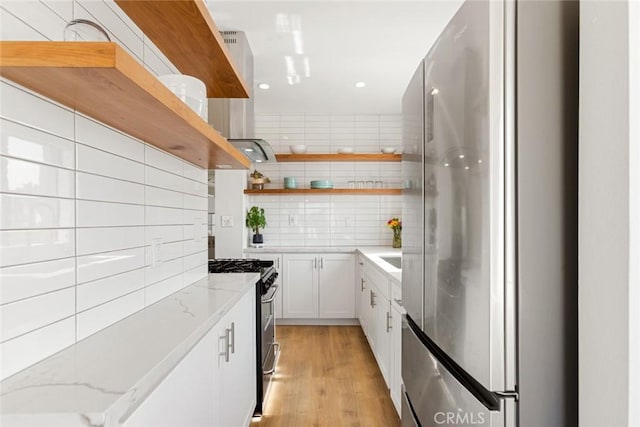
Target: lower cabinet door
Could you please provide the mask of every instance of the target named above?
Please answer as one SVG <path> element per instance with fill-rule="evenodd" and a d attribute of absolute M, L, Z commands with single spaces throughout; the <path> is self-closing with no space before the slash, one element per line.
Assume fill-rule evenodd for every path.
<path fill-rule="evenodd" d="M 283 318 L 318 318 L 318 276 L 317 271 L 319 267 L 319 261 L 317 256 L 312 254 L 283 254 L 284 297 L 283 304 Z"/>
<path fill-rule="evenodd" d="M 383 295 L 379 293 L 376 301 L 375 312 L 375 348 L 374 352 L 380 369 L 388 388 L 390 387 L 391 371 L 391 311 L 390 302 L 385 299 Z"/>
<path fill-rule="evenodd" d="M 355 318 L 354 257 L 352 254 L 319 254 L 319 292 L 318 309 L 320 318 Z"/>
<path fill-rule="evenodd" d="M 216 358 L 218 369 L 217 393 L 218 399 L 217 426 L 222 427 L 231 426 L 244 427 L 249 426 L 256 404 L 256 376 L 255 305 L 255 296 L 254 292 L 248 292 L 222 320 L 219 324 L 217 340 L 218 353 Z M 186 426 L 190 424 L 177 424 Z"/>
<path fill-rule="evenodd" d="M 207 427 L 216 426 L 218 409 L 215 386 L 218 381 L 215 363 L 216 357 L 218 331 L 216 327 L 211 330 L 183 359 L 142 403 L 123 425 L 127 427 L 169 427 L 182 426 Z"/>

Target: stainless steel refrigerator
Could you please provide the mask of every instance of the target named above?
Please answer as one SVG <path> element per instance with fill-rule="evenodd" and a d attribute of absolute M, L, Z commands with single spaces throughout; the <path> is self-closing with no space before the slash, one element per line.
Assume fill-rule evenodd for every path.
<path fill-rule="evenodd" d="M 464 3 L 438 38 L 413 76 L 403 99 L 403 235 L 402 287 L 406 314 L 402 330 L 403 426 L 490 426 L 563 427 L 577 425 L 577 208 L 578 2 L 562 1 L 474 1 Z"/>

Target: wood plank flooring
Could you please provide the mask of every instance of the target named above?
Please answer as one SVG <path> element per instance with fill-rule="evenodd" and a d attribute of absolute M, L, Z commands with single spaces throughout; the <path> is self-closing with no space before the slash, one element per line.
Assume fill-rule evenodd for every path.
<path fill-rule="evenodd" d="M 262 418 L 251 423 L 251 427 L 400 427 L 400 421 L 396 413 L 387 388 L 364 334 L 359 326 L 278 326 L 276 339 L 281 345 L 281 355 Z"/>

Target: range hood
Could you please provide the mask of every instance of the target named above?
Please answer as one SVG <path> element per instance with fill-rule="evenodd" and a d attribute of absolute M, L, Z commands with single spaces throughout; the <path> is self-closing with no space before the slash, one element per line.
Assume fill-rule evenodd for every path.
<path fill-rule="evenodd" d="M 255 122 L 253 92 L 253 56 L 245 33 L 241 31 L 220 31 L 226 46 L 231 55 L 232 60 L 238 72 L 244 79 L 250 88 L 250 98 L 209 99 L 208 111 L 210 124 L 222 133 L 222 135 L 251 161 L 255 163 L 268 162 L 275 162 L 276 158 L 273 150 L 267 141 L 255 137 Z"/>

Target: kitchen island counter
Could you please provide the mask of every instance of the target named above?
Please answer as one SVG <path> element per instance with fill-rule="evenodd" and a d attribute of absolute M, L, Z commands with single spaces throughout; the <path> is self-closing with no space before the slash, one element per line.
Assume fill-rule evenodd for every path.
<path fill-rule="evenodd" d="M 104 329 L 36 364 L 0 382 L 0 423 L 3 427 L 20 426 L 120 426 L 198 342 L 247 292 L 252 292 L 259 277 L 259 273 L 233 273 L 229 274 L 213 274 Z"/>

